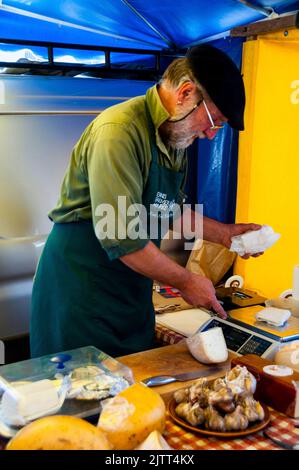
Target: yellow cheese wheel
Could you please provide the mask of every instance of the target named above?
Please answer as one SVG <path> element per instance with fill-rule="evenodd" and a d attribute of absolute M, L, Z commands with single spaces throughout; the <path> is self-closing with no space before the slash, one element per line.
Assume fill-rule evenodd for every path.
<path fill-rule="evenodd" d="M 113 445 L 114 449 L 121 450 L 129 450 L 133 449 L 146 439 L 152 431 L 156 430 L 162 433 L 165 426 L 165 405 L 159 394 L 153 390 L 140 383 L 136 383 L 121 392 L 115 397 L 107 402 L 99 418 L 98 427 L 107 435 L 109 442 Z"/>
<path fill-rule="evenodd" d="M 68 416 L 59 416 L 55 415 L 42 418 L 30 423 L 18 432 L 15 437 L 10 440 L 5 450 L 110 450 L 111 447 L 106 437 L 101 430 L 84 420 L 76 417 Z"/>

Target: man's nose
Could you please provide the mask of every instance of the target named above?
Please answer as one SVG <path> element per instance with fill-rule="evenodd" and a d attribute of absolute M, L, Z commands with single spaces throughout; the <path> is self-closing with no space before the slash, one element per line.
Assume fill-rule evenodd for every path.
<path fill-rule="evenodd" d="M 206 135 L 209 140 L 211 140 L 215 137 L 219 130 L 219 129 L 212 130 L 208 129 L 205 132 Z"/>

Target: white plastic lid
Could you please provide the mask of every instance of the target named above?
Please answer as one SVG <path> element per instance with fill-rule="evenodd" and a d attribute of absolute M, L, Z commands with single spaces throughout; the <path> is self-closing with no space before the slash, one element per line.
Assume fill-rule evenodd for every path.
<path fill-rule="evenodd" d="M 293 374 L 293 369 L 284 365 L 271 364 L 273 365 L 268 365 L 264 367 L 263 366 L 263 371 L 268 374 L 273 376 L 277 376 L 281 377 L 285 376 L 289 376 Z"/>

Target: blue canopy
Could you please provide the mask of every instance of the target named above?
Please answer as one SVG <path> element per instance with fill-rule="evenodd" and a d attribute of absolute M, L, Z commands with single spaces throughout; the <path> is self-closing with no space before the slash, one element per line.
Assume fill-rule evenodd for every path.
<path fill-rule="evenodd" d="M 203 40 L 209 40 L 215 36 L 224 34 L 233 27 L 263 19 L 270 15 L 280 14 L 299 8 L 299 0 L 207 0 L 127 0 L 1 0 L 0 5 L 0 18 L 1 30 L 0 37 L 8 39 L 21 39 L 107 46 L 112 46 L 148 49 L 169 49 L 186 47 Z"/>

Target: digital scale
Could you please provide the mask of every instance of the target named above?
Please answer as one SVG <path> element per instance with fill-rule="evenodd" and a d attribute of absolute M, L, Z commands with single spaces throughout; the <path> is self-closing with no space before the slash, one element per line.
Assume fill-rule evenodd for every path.
<path fill-rule="evenodd" d="M 235 309 L 228 312 L 228 318 L 225 320 L 217 316 L 213 316 L 199 327 L 198 331 L 206 331 L 211 328 L 216 327 L 221 327 L 229 350 L 239 355 L 251 354 L 255 354 L 263 358 L 272 359 L 280 345 L 283 343 L 299 339 L 299 319 L 295 317 L 291 316 L 284 326 L 278 327 L 266 324 L 267 323 L 256 320 L 256 314 L 265 307 L 259 305 Z"/>
<path fill-rule="evenodd" d="M 276 327 L 260 321 L 256 320 L 256 314 L 265 307 L 264 303 L 267 299 L 261 296 L 256 292 L 251 290 L 235 287 L 220 287 L 216 288 L 217 299 L 221 302 L 229 317 L 225 320 L 202 308 L 194 309 L 196 308 L 186 309 L 187 304 L 178 297 L 162 299 L 168 308 L 177 307 L 180 311 L 175 311 L 167 313 L 158 313 L 156 316 L 156 323 L 185 336 L 189 336 L 199 331 L 205 331 L 214 327 L 221 327 L 223 331 L 228 349 L 238 355 L 253 354 L 272 360 L 281 344 L 299 339 L 299 318 L 291 316 L 285 324 L 281 327 Z M 161 300 L 157 293 L 153 303 L 161 306 Z"/>

